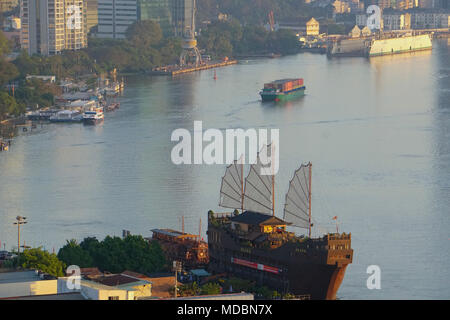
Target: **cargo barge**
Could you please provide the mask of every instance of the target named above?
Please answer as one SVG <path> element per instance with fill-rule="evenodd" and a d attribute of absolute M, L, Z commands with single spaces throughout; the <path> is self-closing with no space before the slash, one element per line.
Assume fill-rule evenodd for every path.
<path fill-rule="evenodd" d="M 336 299 L 337 292 L 343 280 L 347 266 L 352 263 L 353 253 L 351 246 L 351 234 L 343 233 L 328 233 L 316 238 L 312 238 L 311 201 L 311 188 L 312 164 L 301 165 L 290 182 L 285 202 L 283 220 L 275 216 L 274 201 L 274 175 L 261 175 L 262 167 L 259 154 L 257 163 L 251 166 L 244 185 L 244 166 L 236 161 L 228 167 L 222 180 L 220 207 L 236 209 L 231 213 L 215 213 L 209 210 L 208 219 L 209 272 L 218 274 L 225 273 L 232 276 L 255 281 L 258 285 L 272 288 L 282 294 L 290 293 L 299 296 L 307 296 L 312 299 Z M 288 231 L 288 227 L 293 229 L 302 228 L 308 231 L 308 235 L 297 235 L 293 232 Z"/>
<path fill-rule="evenodd" d="M 304 80 L 301 78 L 294 79 L 283 79 L 264 84 L 264 88 L 259 92 L 263 101 L 273 101 L 277 102 L 290 100 L 304 95 L 306 87 L 304 85 Z"/>

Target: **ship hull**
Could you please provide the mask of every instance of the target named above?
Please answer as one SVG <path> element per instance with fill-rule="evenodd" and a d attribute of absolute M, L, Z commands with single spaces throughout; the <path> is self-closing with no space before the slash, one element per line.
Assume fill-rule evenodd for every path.
<path fill-rule="evenodd" d="M 260 93 L 263 102 L 277 102 L 288 101 L 305 95 L 305 89 L 306 89 L 303 85 L 303 87 L 288 92 L 274 93 L 263 93 L 265 92 Z"/>
<path fill-rule="evenodd" d="M 431 39 L 429 35 L 416 35 L 418 36 L 413 36 L 394 38 L 386 39 L 374 40 L 371 46 L 369 53 L 369 57 L 395 54 L 418 51 L 427 50 L 432 50 L 432 44 Z"/>
<path fill-rule="evenodd" d="M 95 119 L 85 119 L 87 118 L 83 119 L 83 123 L 86 125 L 95 125 L 100 123 L 103 122 L 104 119 L 103 118 Z"/>
<path fill-rule="evenodd" d="M 316 239 L 306 240 L 304 244 L 288 243 L 278 248 L 269 250 L 244 247 L 237 242 L 225 232 L 210 225 L 208 231 L 208 241 L 210 261 L 209 270 L 214 273 L 225 273 L 240 278 L 252 280 L 261 286 L 266 286 L 276 290 L 283 294 L 288 293 L 300 296 L 307 296 L 312 299 L 329 300 L 336 299 L 336 295 L 344 277 L 347 265 L 351 262 L 353 252 L 351 249 L 344 252 L 345 259 L 336 263 L 330 260 L 329 249 L 329 241 Z"/>

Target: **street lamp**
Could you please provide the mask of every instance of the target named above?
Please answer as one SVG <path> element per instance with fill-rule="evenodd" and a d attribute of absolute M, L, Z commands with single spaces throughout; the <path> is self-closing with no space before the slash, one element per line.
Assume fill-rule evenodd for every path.
<path fill-rule="evenodd" d="M 16 220 L 18 222 L 14 222 L 14 225 L 17 225 L 18 229 L 18 255 L 20 255 L 20 226 L 27 223 L 28 222 L 24 220 L 28 219 L 26 217 L 18 216 L 17 215 Z"/>
<path fill-rule="evenodd" d="M 173 261 L 173 271 L 175 271 L 175 298 L 177 298 L 177 283 L 178 285 L 177 278 L 177 274 L 182 271 L 182 262 L 180 261 Z"/>

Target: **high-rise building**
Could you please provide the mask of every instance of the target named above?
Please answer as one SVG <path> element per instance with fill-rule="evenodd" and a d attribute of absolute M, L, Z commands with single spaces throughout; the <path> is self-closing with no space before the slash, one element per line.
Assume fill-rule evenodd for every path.
<path fill-rule="evenodd" d="M 429 8 L 427 9 L 433 8 L 434 1 L 432 0 L 419 0 L 419 7 L 422 8 Z"/>
<path fill-rule="evenodd" d="M 192 10 L 194 10 L 194 0 L 171 0 L 172 11 L 173 31 L 174 35 L 179 36 L 184 36 L 189 33 L 195 28 L 195 21 L 192 21 Z"/>
<path fill-rule="evenodd" d="M 174 35 L 179 36 L 183 36 L 195 28 L 192 19 L 192 12 L 195 0 L 98 0 L 98 29 L 97 36 L 101 38 L 114 38 L 118 39 L 125 38 L 127 28 L 136 21 L 152 20 L 158 22 L 165 36 L 170 36 Z"/>
<path fill-rule="evenodd" d="M 405 10 L 414 8 L 415 6 L 415 1 L 413 0 L 400 0 L 398 1 L 397 2 L 397 9 L 401 10 Z"/>
<path fill-rule="evenodd" d="M 51 55 L 59 53 L 65 48 L 65 32 L 64 9 L 64 0 L 50 0 L 46 1 L 34 0 L 21 0 L 21 20 L 22 24 L 21 33 L 21 48 L 27 50 L 30 55 L 37 53 L 45 55 Z"/>
<path fill-rule="evenodd" d="M 433 8 L 438 9 L 450 9 L 450 1 L 448 0 L 433 0 Z"/>
<path fill-rule="evenodd" d="M 105 38 L 122 39 L 126 37 L 126 32 L 129 26 L 137 20 L 137 0 L 98 0 L 98 29 L 97 36 L 101 38 Z"/>
<path fill-rule="evenodd" d="M 0 0 L 0 13 L 3 12 L 7 12 L 12 10 L 18 6 L 19 4 L 19 0 Z"/>
<path fill-rule="evenodd" d="M 393 6 L 393 0 L 378 0 L 378 3 L 377 4 L 381 9 L 390 8 Z"/>
<path fill-rule="evenodd" d="M 164 35 L 173 35 L 172 11 L 171 0 L 138 0 L 138 20 L 144 21 L 147 20 L 152 20 L 159 23 L 160 26 Z"/>
<path fill-rule="evenodd" d="M 86 6 L 85 4 L 86 10 L 86 22 L 87 32 L 89 33 L 94 26 L 95 28 L 98 24 L 98 0 L 85 0 Z"/>
<path fill-rule="evenodd" d="M 86 5 L 85 1 L 81 0 L 65 0 L 65 7 L 64 11 L 65 15 L 65 49 L 70 50 L 78 50 L 87 46 L 87 37 L 86 14 Z"/>
<path fill-rule="evenodd" d="M 82 0 L 21 0 L 21 21 L 22 25 L 21 32 L 21 48 L 27 50 L 30 55 L 37 53 L 44 55 L 52 55 L 60 53 L 63 50 L 77 50 L 87 46 L 85 20 L 83 14 L 84 9 Z"/>

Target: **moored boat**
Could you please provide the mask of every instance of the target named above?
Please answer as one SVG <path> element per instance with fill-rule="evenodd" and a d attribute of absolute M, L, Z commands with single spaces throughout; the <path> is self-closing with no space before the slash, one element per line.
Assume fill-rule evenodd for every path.
<path fill-rule="evenodd" d="M 104 120 L 104 116 L 103 107 L 96 107 L 85 111 L 83 115 L 83 123 L 86 124 L 90 124 L 90 125 L 99 123 L 103 121 Z"/>
<path fill-rule="evenodd" d="M 262 101 L 276 101 L 274 102 L 282 101 L 286 101 L 304 95 L 306 87 L 304 85 L 304 81 L 301 77 L 296 79 L 283 79 L 274 81 L 269 83 L 265 83 L 263 88 L 260 93 Z"/>
<path fill-rule="evenodd" d="M 162 248 L 167 260 L 171 262 L 174 261 L 181 261 L 184 268 L 199 268 L 204 267 L 209 263 L 208 250 L 208 244 L 200 238 L 200 235 L 191 234 L 170 229 L 154 229 L 151 230 L 153 234 L 152 238 L 147 238 L 148 241 L 155 241 L 159 243 Z"/>
<path fill-rule="evenodd" d="M 58 112 L 49 118 L 50 123 L 51 122 L 59 122 L 68 123 L 77 122 L 81 122 L 83 117 L 81 113 L 77 110 L 63 110 Z"/>
<path fill-rule="evenodd" d="M 252 165 L 244 183 L 244 169 L 242 164 L 236 161 L 227 167 L 221 186 L 219 206 L 236 210 L 231 213 L 208 213 L 208 245 L 210 262 L 208 270 L 216 274 L 225 273 L 237 277 L 255 281 L 261 286 L 266 286 L 284 294 L 288 293 L 313 299 L 336 299 L 337 292 L 343 280 L 347 266 L 352 263 L 351 234 L 341 233 L 327 233 L 316 238 L 312 237 L 311 200 L 311 189 L 312 167 L 311 163 L 303 164 L 295 172 L 286 195 L 283 220 L 275 216 L 274 196 L 275 190 L 275 176 L 263 166 L 259 154 L 257 163 Z M 307 235 L 297 235 L 286 228 L 302 228 L 308 231 Z"/>

